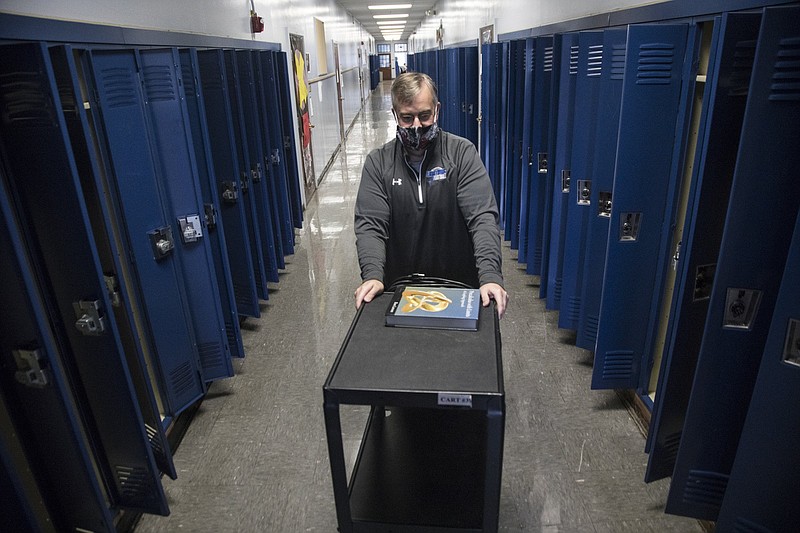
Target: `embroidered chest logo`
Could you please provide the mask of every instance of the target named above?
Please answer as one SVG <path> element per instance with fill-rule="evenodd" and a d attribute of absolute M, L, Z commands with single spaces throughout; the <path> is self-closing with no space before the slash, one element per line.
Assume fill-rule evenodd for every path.
<path fill-rule="evenodd" d="M 447 178 L 447 173 L 446 169 L 437 166 L 431 169 L 426 172 L 426 178 L 429 183 L 444 180 Z"/>
<path fill-rule="evenodd" d="M 394 186 L 398 186 L 402 185 L 402 178 L 393 178 L 392 181 L 392 185 Z"/>

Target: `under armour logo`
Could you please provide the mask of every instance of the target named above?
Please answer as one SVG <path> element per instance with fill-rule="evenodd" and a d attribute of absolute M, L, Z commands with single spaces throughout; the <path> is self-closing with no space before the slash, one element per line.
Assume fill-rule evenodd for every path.
<path fill-rule="evenodd" d="M 392 185 L 402 185 L 402 178 L 394 178 L 392 181 Z"/>

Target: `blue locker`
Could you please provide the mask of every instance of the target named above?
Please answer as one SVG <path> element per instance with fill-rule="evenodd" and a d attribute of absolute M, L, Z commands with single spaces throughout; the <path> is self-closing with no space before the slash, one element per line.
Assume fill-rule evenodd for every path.
<path fill-rule="evenodd" d="M 278 271 L 277 256 L 283 257 L 279 236 L 274 226 L 271 202 L 267 192 L 267 181 L 264 177 L 264 158 L 262 133 L 256 94 L 254 66 L 252 59 L 253 52 L 248 50 L 239 50 L 231 53 L 231 60 L 236 62 L 235 74 L 239 91 L 241 146 L 242 167 L 249 173 L 248 192 L 254 205 L 253 220 L 255 222 L 254 233 L 260 245 L 266 281 L 278 282 Z"/>
<path fill-rule="evenodd" d="M 623 29 L 604 30 L 603 43 L 603 53 L 596 122 L 590 200 L 592 208 L 589 212 L 583 269 L 582 283 L 580 288 L 581 304 L 575 345 L 594 352 L 597 333 L 605 263 L 605 256 L 611 216 L 612 193 L 623 81 L 625 69 L 626 39 L 627 32 Z"/>
<path fill-rule="evenodd" d="M 555 143 L 549 147 L 551 165 L 554 170 L 552 204 L 549 232 L 550 238 L 546 298 L 546 308 L 552 310 L 560 308 L 563 279 L 563 266 L 567 216 L 570 208 L 571 191 L 575 191 L 571 179 L 572 140 L 574 129 L 575 89 L 577 84 L 579 37 L 579 33 L 570 33 L 556 36 L 557 54 L 560 67 L 553 78 L 558 78 L 558 85 L 554 85 L 556 100 L 553 104 L 556 108 L 555 133 Z"/>
<path fill-rule="evenodd" d="M 525 83 L 525 40 L 514 40 L 510 44 L 509 60 L 507 64 L 509 82 L 506 105 L 507 136 L 506 145 L 506 206 L 507 212 L 505 240 L 510 241 L 511 249 L 517 250 L 519 243 L 520 215 L 521 203 L 523 126 L 524 120 L 523 114 L 518 112 L 524 97 Z"/>
<path fill-rule="evenodd" d="M 154 164 L 152 149 L 149 142 L 137 60 L 133 51 L 93 51 L 87 58 L 96 100 L 92 103 L 98 128 L 106 141 L 108 167 L 118 219 L 125 233 L 130 261 L 134 267 L 141 305 L 157 354 L 153 357 L 164 402 L 164 411 L 172 417 L 203 396 L 205 389 L 200 372 L 195 337 L 188 311 L 188 304 L 182 284 L 182 275 L 174 249 L 177 236 L 172 232 L 171 219 L 162 203 L 163 194 Z"/>
<path fill-rule="evenodd" d="M 231 270 L 235 299 L 239 315 L 256 317 L 260 315 L 246 211 L 250 206 L 241 193 L 240 171 L 234 132 L 227 77 L 222 50 L 198 50 L 198 62 L 200 71 L 200 83 L 203 93 L 208 131 L 217 190 L 220 197 L 220 215 L 224 223 L 227 253 Z"/>
<path fill-rule="evenodd" d="M 465 99 L 465 108 L 464 136 L 471 141 L 477 149 L 479 145 L 478 140 L 478 129 L 479 125 L 478 118 L 479 111 L 478 100 L 478 47 L 467 47 L 463 49 L 464 67 L 464 74 L 463 79 Z"/>
<path fill-rule="evenodd" d="M 281 128 L 283 139 L 283 161 L 286 169 L 292 215 L 293 228 L 303 228 L 303 208 L 300 177 L 297 162 L 297 150 L 295 142 L 295 116 L 291 102 L 289 80 L 287 66 L 287 56 L 285 52 L 273 52 L 275 73 L 279 92 L 279 110 L 281 121 Z"/>
<path fill-rule="evenodd" d="M 271 169 L 267 174 L 270 180 L 270 190 L 275 200 L 273 204 L 276 208 L 283 254 L 290 255 L 294 253 L 294 235 L 292 215 L 292 205 L 288 180 L 287 162 L 284 156 L 284 137 L 281 127 L 281 103 L 277 76 L 275 72 L 277 53 L 270 51 L 259 52 L 260 84 L 263 92 L 261 108 L 261 117 L 263 126 L 268 144 L 268 149 L 265 153 L 265 168 Z M 285 268 L 285 262 L 283 257 L 279 257 L 279 268 Z"/>
<path fill-rule="evenodd" d="M 165 199 L 164 204 L 171 217 L 173 235 L 179 236 L 175 240 L 175 252 L 180 259 L 178 263 L 184 282 L 189 314 L 194 331 L 203 379 L 207 382 L 234 375 L 228 343 L 211 245 L 207 236 L 208 232 L 193 145 L 183 89 L 178 53 L 176 49 L 140 50 L 141 75 L 150 128 L 150 138 Z"/>
<path fill-rule="evenodd" d="M 523 86 L 523 97 L 517 104 L 517 109 L 522 115 L 522 141 L 520 153 L 520 205 L 518 235 L 518 255 L 517 259 L 519 263 L 526 263 L 527 259 L 528 230 L 529 202 L 531 182 L 539 178 L 531 167 L 533 163 L 531 140 L 532 130 L 532 124 L 534 117 L 534 71 L 536 63 L 536 38 L 527 38 L 524 42 L 521 82 Z"/>
<path fill-rule="evenodd" d="M 800 462 L 797 457 L 797 451 L 800 447 L 800 417 L 792 407 L 800 406 L 800 218 L 798 218 L 766 345 L 728 483 L 716 526 L 718 531 L 751 531 L 794 532 L 800 524 L 800 508 L 797 504 L 796 492 L 797 482 L 800 477 Z M 799 55 L 796 47 L 790 57 Z M 800 97 L 795 89 L 794 99 Z"/>
<path fill-rule="evenodd" d="M 119 293 L 114 313 L 121 341 L 128 363 L 128 367 L 156 462 L 162 472 L 175 479 L 176 473 L 165 431 L 165 426 L 158 408 L 143 351 L 143 345 L 154 351 L 152 340 L 147 335 L 137 336 L 138 327 L 133 320 L 132 297 L 126 283 L 119 283 L 125 270 L 122 264 L 124 254 L 118 249 L 117 241 L 108 234 L 113 225 L 114 216 L 110 205 L 101 199 L 100 191 L 106 188 L 101 174 L 99 157 L 94 148 L 94 141 L 85 107 L 74 102 L 85 101 L 72 48 L 68 46 L 56 46 L 49 49 L 53 71 L 62 103 L 62 113 L 70 140 L 71 150 L 81 182 L 83 195 L 93 231 L 94 240 L 106 284 L 116 288 L 109 289 Z"/>
<path fill-rule="evenodd" d="M 9 420 L 1 420 L 4 430 L 0 436 L 0 443 L 15 434 L 28 453 L 27 459 L 42 499 L 38 504 L 46 507 L 53 519 L 52 526 L 60 530 L 74 530 L 78 528 L 100 531 L 113 531 L 113 518 L 107 506 L 101 482 L 94 474 L 90 449 L 82 430 L 80 413 L 75 407 L 67 377 L 49 324 L 46 307 L 33 276 L 34 269 L 24 244 L 26 240 L 14 215 L 4 176 L 0 175 L 0 270 L 3 281 L 0 285 L 0 296 L 5 304 L 0 307 L 0 361 L 5 371 L 0 378 L 0 402 L 8 408 Z M 13 512 L 4 521 L 10 532 L 15 530 L 15 518 L 23 525 L 20 507 L 13 504 L 9 488 L 0 485 L 4 489 L 2 509 L 8 504 Z M 19 467 L 8 463 L 9 481 Z M 36 523 L 36 515 L 27 518 L 24 522 Z M 65 481 L 69 484 L 70 490 L 62 490 Z"/>
<path fill-rule="evenodd" d="M 570 192 L 567 198 L 568 207 L 563 254 L 562 278 L 558 324 L 560 328 L 577 330 L 582 302 L 580 291 L 583 280 L 583 266 L 586 249 L 587 227 L 590 214 L 595 207 L 591 202 L 592 177 L 594 157 L 595 137 L 600 80 L 600 75 L 603 53 L 603 32 L 595 31 L 586 31 L 579 34 L 578 68 L 575 93 L 575 105 L 571 155 L 571 181 Z"/>
<path fill-rule="evenodd" d="M 764 9 L 752 74 L 726 220 L 709 303 L 709 309 L 666 508 L 666 512 L 712 520 L 717 517 L 728 480 L 758 371 L 780 285 L 778 273 L 783 271 L 800 203 L 800 181 L 796 178 L 800 159 L 796 141 L 800 136 L 800 96 L 796 82 L 800 28 L 796 23 L 800 10 L 793 8 Z M 768 230 L 755 222 L 764 219 L 766 213 L 770 222 Z M 765 183 L 765 162 L 769 162 Z"/>
<path fill-rule="evenodd" d="M 681 115 L 681 101 L 687 90 L 681 85 L 688 30 L 687 25 L 643 25 L 628 27 L 627 51 L 613 191 L 613 200 L 595 354 L 592 388 L 638 388 L 643 359 L 651 355 L 644 347 L 656 321 L 653 299 L 661 296 L 661 283 L 656 274 L 665 249 L 663 229 L 671 223 L 666 218 L 672 210 L 668 199 L 675 189 L 680 166 L 673 155 Z"/>
<path fill-rule="evenodd" d="M 257 200 L 251 182 L 251 160 L 249 152 L 248 138 L 245 126 L 245 116 L 242 99 L 242 81 L 239 74 L 235 50 L 224 50 L 223 54 L 228 86 L 228 95 L 230 102 L 231 118 L 233 127 L 235 152 L 239 166 L 240 188 L 240 194 L 243 202 L 248 231 L 247 235 L 250 243 L 252 264 L 257 294 L 260 299 L 268 300 L 267 273 L 268 265 L 266 264 L 261 235 L 261 227 L 258 210 L 256 204 Z"/>
<path fill-rule="evenodd" d="M 459 48 L 451 48 L 444 51 L 445 59 L 445 76 L 446 82 L 443 82 L 443 90 L 440 94 L 441 107 L 444 111 L 443 116 L 444 121 L 443 126 L 445 130 L 459 136 L 463 136 L 461 129 L 461 98 L 460 96 L 463 85 L 459 78 Z"/>
<path fill-rule="evenodd" d="M 492 49 L 491 45 L 481 45 L 480 63 L 481 61 L 480 90 L 479 135 L 480 136 L 479 151 L 481 158 L 489 173 L 494 189 L 495 179 L 493 175 L 493 171 L 491 154 L 490 125 L 491 118 L 490 103 L 494 101 L 493 82 L 495 78 L 495 73 L 491 68 L 492 63 L 491 59 Z"/>
<path fill-rule="evenodd" d="M 407 71 L 410 72 L 418 72 L 418 69 L 416 61 L 416 54 L 411 53 L 407 55 Z"/>
<path fill-rule="evenodd" d="M 696 154 L 689 194 L 680 257 L 677 263 L 675 287 L 667 334 L 648 436 L 649 455 L 645 481 L 652 481 L 672 475 L 704 329 L 715 267 L 722 237 L 748 89 L 761 17 L 760 13 L 728 13 L 715 24 L 703 101 L 704 109 L 700 119 Z"/>
<path fill-rule="evenodd" d="M 449 50 L 443 49 L 431 52 L 432 56 L 435 57 L 434 70 L 435 76 L 432 77 L 437 85 L 440 104 L 439 121 L 447 131 L 449 127 L 450 116 L 452 112 L 449 106 L 452 105 L 452 98 L 450 98 L 450 85 L 448 77 L 449 68 L 448 67 L 448 58 Z"/>
<path fill-rule="evenodd" d="M 212 251 L 214 266 L 228 347 L 232 357 L 240 358 L 244 356 L 240 327 L 224 228 L 224 222 L 220 214 L 220 204 L 213 162 L 213 155 L 209 140 L 209 134 L 204 109 L 205 105 L 199 81 L 199 68 L 196 49 L 184 49 L 180 51 L 181 73 L 187 110 L 204 209 L 206 236 Z"/>
<path fill-rule="evenodd" d="M 541 275 L 542 270 L 545 218 L 545 213 L 549 211 L 549 200 L 553 189 L 547 185 L 553 184 L 551 178 L 553 173 L 548 164 L 548 151 L 550 124 L 551 88 L 553 73 L 553 37 L 538 37 L 536 41 L 534 65 L 533 108 L 530 137 L 530 145 L 528 154 L 529 184 L 527 227 L 526 272 L 533 275 Z M 546 285 L 540 281 L 540 287 Z"/>
<path fill-rule="evenodd" d="M 168 512 L 160 477 L 131 378 L 99 259 L 65 122 L 62 116 L 62 105 L 75 106 L 74 101 L 62 103 L 46 46 L 42 43 L 0 48 L 0 102 L 2 157 L 8 173 L 8 193 L 12 198 L 20 229 L 29 247 L 31 265 L 18 265 L 34 275 L 46 299 L 44 304 L 71 388 L 78 391 L 78 407 L 94 452 L 94 462 L 108 491 L 108 499 L 113 505 L 160 514 Z M 21 356 L 29 365 L 36 366 L 36 355 Z M 137 486 L 130 486 L 131 473 L 140 481 Z M 43 357 L 56 357 L 56 352 L 46 352 Z M 70 231 L 54 231 L 53 228 L 66 228 Z M 20 255 L 19 246 L 14 246 L 16 254 Z"/>
<path fill-rule="evenodd" d="M 498 202 L 500 217 L 500 224 L 506 238 L 510 232 L 506 229 L 509 217 L 508 212 L 509 208 L 508 195 L 509 188 L 507 167 L 508 153 L 508 128 L 507 103 L 509 99 L 509 70 L 508 66 L 510 47 L 509 42 L 504 42 L 498 47 L 496 61 L 497 66 L 496 71 L 499 77 L 497 95 L 496 121 L 497 129 L 496 158 L 500 185 L 499 189 L 500 195 Z"/>

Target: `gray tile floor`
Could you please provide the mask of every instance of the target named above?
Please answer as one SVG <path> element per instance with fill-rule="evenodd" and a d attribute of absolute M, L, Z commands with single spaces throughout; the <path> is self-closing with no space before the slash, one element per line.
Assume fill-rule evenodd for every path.
<path fill-rule="evenodd" d="M 163 479 L 172 515 L 165 517 L 144 515 L 135 529 L 138 533 L 168 531 L 217 532 L 270 532 L 337 531 L 323 419 L 321 388 L 354 314 L 352 294 L 359 281 L 353 230 L 353 208 L 363 162 L 368 151 L 395 136 L 387 84 L 382 84 L 357 118 L 346 143 L 314 197 L 308 203 L 296 253 L 288 259 L 279 283 L 271 287 L 269 302 L 263 302 L 261 319 L 248 319 L 242 327 L 246 358 L 235 361 L 236 376 L 213 384 L 175 455 L 178 480 Z M 511 302 L 501 326 L 507 411 L 500 519 L 502 532 L 674 532 L 703 531 L 696 521 L 663 514 L 669 480 L 648 484 L 642 482 L 646 461 L 643 436 L 614 392 L 589 390 L 592 354 L 575 347 L 572 333 L 558 329 L 556 312 L 545 310 L 543 301 L 537 298 L 539 278 L 528 276 L 516 260 L 516 254 L 504 243 L 504 275 Z M 350 463 L 356 450 L 366 416 L 365 409 L 342 407 L 343 425 Z"/>

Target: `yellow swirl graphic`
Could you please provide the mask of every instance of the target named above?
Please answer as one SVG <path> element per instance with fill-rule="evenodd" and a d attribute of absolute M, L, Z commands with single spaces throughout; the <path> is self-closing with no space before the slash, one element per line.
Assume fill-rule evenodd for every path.
<path fill-rule="evenodd" d="M 407 302 L 401 310 L 405 313 L 409 313 L 419 309 L 431 312 L 438 312 L 447 308 L 452 301 L 439 291 L 403 290 L 403 297 Z"/>

